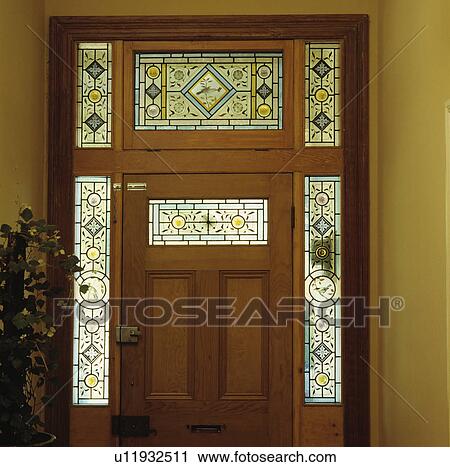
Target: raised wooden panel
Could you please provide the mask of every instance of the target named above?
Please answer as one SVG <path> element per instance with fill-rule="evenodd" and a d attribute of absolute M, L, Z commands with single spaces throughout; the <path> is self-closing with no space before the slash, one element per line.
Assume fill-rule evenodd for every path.
<path fill-rule="evenodd" d="M 334 406 L 328 405 L 326 406 L 310 406 L 302 408 L 303 413 L 302 422 L 300 426 L 300 442 L 302 446 L 344 446 L 344 435 L 343 418 L 344 410 L 342 406 Z"/>
<path fill-rule="evenodd" d="M 77 406 L 71 406 L 71 417 L 70 421 L 72 433 L 70 444 L 71 447 L 107 447 L 112 445 L 111 440 L 111 433 L 110 429 L 111 419 L 111 408 L 108 406 L 103 407 Z"/>
<path fill-rule="evenodd" d="M 191 399 L 193 395 L 194 373 L 194 328 L 178 327 L 170 325 L 145 327 L 145 353 L 146 357 L 145 384 L 145 398 L 150 399 L 156 398 L 183 399 Z M 147 273 L 146 287 L 147 297 L 162 298 L 171 301 L 180 297 L 192 297 L 194 288 L 194 272 L 160 272 L 158 273 Z"/>
<path fill-rule="evenodd" d="M 268 303 L 268 272 L 252 272 L 222 272 L 220 279 L 220 297 L 231 297 L 236 299 L 234 306 L 233 315 L 239 317 L 237 326 L 220 329 L 219 360 L 219 391 L 221 399 L 266 399 L 268 391 L 269 356 L 268 351 L 268 327 L 255 326 L 256 322 L 265 314 L 261 303 Z"/>

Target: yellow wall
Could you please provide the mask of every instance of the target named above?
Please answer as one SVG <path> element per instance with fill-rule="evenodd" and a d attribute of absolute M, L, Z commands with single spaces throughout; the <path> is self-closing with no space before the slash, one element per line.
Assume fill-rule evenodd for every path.
<path fill-rule="evenodd" d="M 390 384 L 388 386 L 372 372 L 372 438 L 374 444 L 397 445 L 435 445 L 449 443 L 449 417 L 447 395 L 446 299 L 445 294 L 445 162 L 443 102 L 450 97 L 449 64 L 445 45 L 450 43 L 446 34 L 449 17 L 445 0 L 412 1 L 402 0 L 323 0 L 319 2 L 311 0 L 232 0 L 220 3 L 201 0 L 158 2 L 143 0 L 41 0 L 0 0 L 0 49 L 2 53 L 0 133 L 2 144 L 0 160 L 1 221 L 14 219 L 17 198 L 42 210 L 42 179 L 44 172 L 44 54 L 42 44 L 24 25 L 29 24 L 41 37 L 48 28 L 48 17 L 62 15 L 239 14 L 369 13 L 371 21 L 370 75 L 376 77 L 379 67 L 396 57 L 388 67 L 370 84 L 371 170 L 371 287 L 373 300 L 378 293 L 404 295 L 407 301 L 407 309 L 394 316 L 392 329 L 372 332 L 372 366 Z M 397 58 L 397 53 L 422 25 L 428 25 L 426 31 Z M 397 391 L 429 421 L 425 424 L 389 386 Z M 380 337 L 382 350 L 380 357 L 377 344 Z"/>
<path fill-rule="evenodd" d="M 447 382 L 449 349 L 446 338 L 446 273 L 445 174 L 445 121 L 444 104 L 450 96 L 450 63 L 448 53 L 450 8 L 447 0 L 415 1 L 413 6 L 411 0 L 382 0 L 379 6 L 379 62 L 381 66 L 398 55 L 380 76 L 379 89 L 379 246 L 380 294 L 385 295 L 404 295 L 407 305 L 405 310 L 393 316 L 392 328 L 381 333 L 382 374 L 401 396 L 387 385 L 381 384 L 381 442 L 388 445 L 447 445 L 449 440 L 449 424 Z M 410 44 L 406 45 L 424 26 L 424 32 Z"/>
<path fill-rule="evenodd" d="M 44 0 L 0 0 L 0 54 L 1 58 L 0 91 L 0 222 L 14 222 L 17 218 L 18 209 L 21 204 L 32 205 L 37 214 L 43 215 L 43 165 L 45 152 L 44 147 L 44 107 L 45 72 L 44 47 L 28 27 L 43 38 L 44 34 Z"/>

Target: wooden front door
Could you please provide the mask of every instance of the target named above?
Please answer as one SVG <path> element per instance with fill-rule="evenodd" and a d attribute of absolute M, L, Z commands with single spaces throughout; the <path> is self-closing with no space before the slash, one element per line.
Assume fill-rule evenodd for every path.
<path fill-rule="evenodd" d="M 129 175 L 125 176 L 123 298 L 153 298 L 174 303 L 175 318 L 185 318 L 185 322 L 167 323 L 162 317 L 159 325 L 155 325 L 154 318 L 165 314 L 164 307 L 139 306 L 129 309 L 122 318 L 129 325 L 138 325 L 142 334 L 136 344 L 122 344 L 121 404 L 123 416 L 148 415 L 154 433 L 146 438 L 122 438 L 122 444 L 168 446 L 287 446 L 292 444 L 292 326 L 260 326 L 255 319 L 266 315 L 263 311 L 264 304 L 273 312 L 280 298 L 292 295 L 292 235 L 291 230 L 292 176 L 288 174 L 184 174 L 178 175 Z M 253 206 L 263 199 L 267 207 L 266 232 L 253 232 L 264 227 L 254 222 L 246 231 L 241 226 L 254 218 Z M 159 202 L 165 212 L 167 224 L 161 237 L 155 236 L 155 222 L 160 222 L 150 210 Z M 220 237 L 219 221 L 229 222 L 231 215 L 236 235 L 225 225 L 225 235 Z M 146 183 L 146 189 L 132 190 L 130 183 Z M 231 203 L 225 213 L 219 209 L 224 199 Z M 207 320 L 201 326 L 191 318 L 200 315 Z M 193 204 L 195 213 L 175 209 Z M 246 202 L 246 210 L 235 211 L 237 202 Z M 216 236 L 202 235 L 211 226 Z M 235 320 L 233 326 L 223 324 L 229 317 Z M 197 298 L 189 305 L 180 299 Z M 210 205 L 211 215 L 203 210 Z M 254 319 L 245 326 L 251 313 Z M 235 300 L 232 307 L 227 299 Z"/>

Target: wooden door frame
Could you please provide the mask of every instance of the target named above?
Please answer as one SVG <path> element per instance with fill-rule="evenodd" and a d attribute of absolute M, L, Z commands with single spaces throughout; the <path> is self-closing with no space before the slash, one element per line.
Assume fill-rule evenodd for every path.
<path fill-rule="evenodd" d="M 81 153 L 74 159 L 73 137 L 74 119 L 73 73 L 74 45 L 75 41 L 168 40 L 269 40 L 280 39 L 343 40 L 345 53 L 345 72 L 343 87 L 347 102 L 344 109 L 345 143 L 344 148 L 304 148 L 294 156 L 292 152 L 269 151 L 263 155 L 242 154 L 244 171 L 256 171 L 264 164 L 264 170 L 294 172 L 298 168 L 324 173 L 335 173 L 342 170 L 345 201 L 344 227 L 347 245 L 351 245 L 351 253 L 343 255 L 343 269 L 345 273 L 343 296 L 369 297 L 369 222 L 368 115 L 368 15 L 279 15 L 275 16 L 226 16 L 50 17 L 48 192 L 48 221 L 59 226 L 67 245 L 73 244 L 74 191 L 73 182 L 74 170 L 90 166 Z M 369 370 L 365 362 L 369 360 L 369 327 L 350 327 L 345 330 L 343 347 L 344 375 L 344 438 L 346 446 L 362 446 L 370 444 Z M 56 334 L 55 346 L 59 356 L 58 383 L 49 383 L 49 393 L 57 393 L 45 414 L 47 429 L 57 435 L 59 445 L 69 445 L 72 362 L 70 349 L 72 344 L 72 328 L 66 325 Z M 112 175 L 124 171 L 116 150 L 110 150 L 105 154 L 96 155 L 92 174 L 100 173 L 107 162 L 107 172 Z M 131 150 L 126 159 L 148 173 L 161 171 L 161 165 L 153 161 L 140 166 L 141 153 Z M 178 163 L 175 156 L 168 151 L 167 159 Z M 233 164 L 224 159 L 225 172 Z M 55 281 L 66 287 L 61 278 L 53 277 Z M 104 412 L 106 424 L 110 412 Z M 120 135 L 120 128 L 116 127 L 116 133 Z M 210 159 L 206 158 L 206 167 Z"/>

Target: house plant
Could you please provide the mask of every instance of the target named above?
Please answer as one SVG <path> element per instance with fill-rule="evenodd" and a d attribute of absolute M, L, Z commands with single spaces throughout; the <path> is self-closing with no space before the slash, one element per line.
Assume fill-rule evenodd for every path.
<path fill-rule="evenodd" d="M 25 446 L 46 444 L 55 438 L 38 430 L 42 423 L 38 407 L 46 401 L 44 392 L 46 378 L 50 377 L 54 364 L 49 361 L 49 351 L 52 338 L 56 331 L 52 324 L 52 317 L 46 311 L 46 305 L 49 298 L 54 296 L 59 291 L 48 282 L 46 270 L 50 267 L 57 267 L 72 283 L 73 273 L 81 270 L 77 256 L 66 254 L 60 242 L 60 234 L 54 225 L 48 225 L 44 219 L 35 219 L 30 208 L 26 207 L 21 210 L 15 227 L 3 223 L 0 228 L 0 446 Z M 50 266 L 45 259 L 49 256 L 55 257 Z"/>

